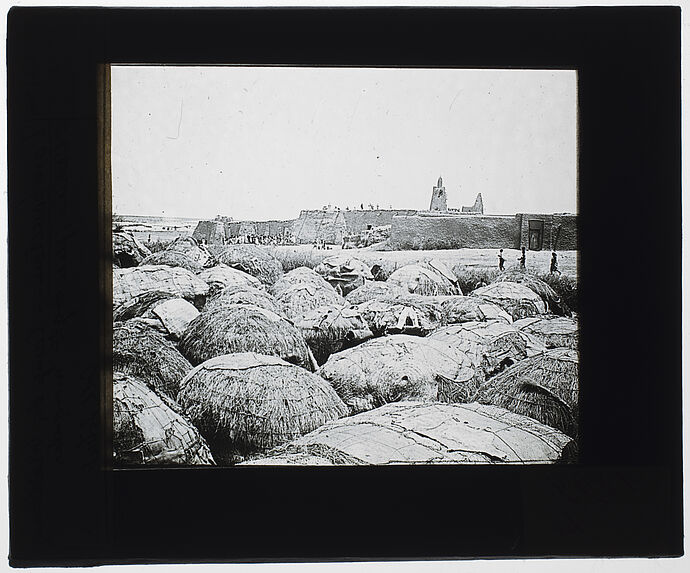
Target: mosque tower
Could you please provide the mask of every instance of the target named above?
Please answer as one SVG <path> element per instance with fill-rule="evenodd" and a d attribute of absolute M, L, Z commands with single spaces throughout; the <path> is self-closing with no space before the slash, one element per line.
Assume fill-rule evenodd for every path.
<path fill-rule="evenodd" d="M 433 188 L 431 201 L 429 210 L 432 211 L 443 212 L 447 212 L 447 200 L 445 188 L 443 185 L 442 177 L 439 177 L 437 185 Z"/>

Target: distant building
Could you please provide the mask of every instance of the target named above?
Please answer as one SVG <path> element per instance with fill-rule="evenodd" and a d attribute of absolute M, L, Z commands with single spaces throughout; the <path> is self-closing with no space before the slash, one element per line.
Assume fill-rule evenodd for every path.
<path fill-rule="evenodd" d="M 429 211 L 447 212 L 447 200 L 445 188 L 443 185 L 442 177 L 439 177 L 437 184 L 433 189 L 432 194 L 430 206 Z"/>
<path fill-rule="evenodd" d="M 481 193 L 478 193 L 474 205 L 470 207 L 464 205 L 461 209 L 461 212 L 470 214 L 474 213 L 479 214 L 483 214 L 484 212 L 482 197 Z"/>

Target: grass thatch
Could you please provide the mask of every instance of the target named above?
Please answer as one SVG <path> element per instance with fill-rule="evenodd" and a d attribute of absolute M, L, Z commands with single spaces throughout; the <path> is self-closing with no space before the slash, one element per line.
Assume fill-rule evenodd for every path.
<path fill-rule="evenodd" d="M 328 257 L 321 262 L 314 270 L 328 281 L 338 293 L 344 296 L 364 284 L 366 280 L 373 280 L 374 278 L 368 265 L 360 260 L 343 254 Z"/>
<path fill-rule="evenodd" d="M 286 316 L 296 323 L 311 311 L 319 307 L 328 305 L 345 306 L 345 300 L 319 275 L 314 271 L 305 267 L 301 267 L 286 273 L 283 277 L 270 287 L 270 291 L 275 297 L 277 301 L 285 310 Z"/>
<path fill-rule="evenodd" d="M 258 465 L 365 465 L 418 464 L 514 464 L 561 463 L 575 442 L 567 436 L 532 419 L 490 405 L 399 402 L 331 422 L 292 442 L 275 448 L 262 458 L 252 460 L 247 464 Z"/>
<path fill-rule="evenodd" d="M 459 286 L 463 293 L 469 293 L 481 287 L 486 286 L 494 281 L 500 272 L 497 268 L 477 267 L 471 267 L 461 263 L 453 265 L 452 271 L 458 282 Z"/>
<path fill-rule="evenodd" d="M 355 305 L 373 300 L 388 300 L 392 298 L 408 294 L 408 291 L 401 286 L 386 282 L 380 281 L 366 281 L 363 285 L 353 290 L 344 297 L 348 304 Z"/>
<path fill-rule="evenodd" d="M 181 353 L 160 333 L 140 323 L 130 321 L 125 323 L 115 323 L 113 330 L 113 369 L 139 378 L 158 394 L 164 394 L 168 397 L 174 399 L 179 389 L 180 382 L 193 367 Z"/>
<path fill-rule="evenodd" d="M 579 391 L 578 358 L 577 352 L 570 349 L 559 348 L 549 350 L 520 362 L 487 381 L 479 394 L 478 401 L 502 407 L 516 413 L 528 416 L 544 424 L 558 429 L 568 435 L 577 438 L 578 434 L 578 409 Z"/>
<path fill-rule="evenodd" d="M 206 282 L 209 286 L 209 297 L 213 297 L 227 287 L 246 287 L 258 289 L 263 289 L 264 285 L 255 277 L 247 273 L 223 264 L 219 264 L 210 268 L 205 269 L 197 274 L 197 277 Z"/>
<path fill-rule="evenodd" d="M 537 339 L 548 348 L 557 348 L 562 347 L 576 349 L 578 348 L 578 325 L 576 321 L 571 318 L 563 317 L 553 317 L 546 315 L 547 316 L 534 317 L 522 319 L 514 323 L 515 327 Z"/>
<path fill-rule="evenodd" d="M 280 357 L 290 363 L 301 366 L 309 370 L 313 370 L 313 356 L 299 331 L 286 319 L 268 310 L 252 305 L 237 305 L 218 308 L 210 312 L 205 311 L 192 321 L 180 342 L 180 351 L 195 365 L 220 355 L 244 352 L 252 352 Z"/>
<path fill-rule="evenodd" d="M 120 268 L 126 268 L 138 266 L 147 257 L 151 255 L 151 251 L 139 242 L 132 233 L 121 231 L 123 232 L 113 232 L 112 236 L 113 258 L 113 264 Z"/>
<path fill-rule="evenodd" d="M 545 304 L 540 296 L 523 284 L 511 282 L 496 282 L 478 289 L 469 294 L 495 304 L 504 309 L 514 320 L 546 313 L 547 309 Z"/>
<path fill-rule="evenodd" d="M 165 292 L 153 291 L 143 293 L 128 300 L 116 307 L 113 312 L 113 320 L 116 322 L 123 322 L 138 317 L 145 316 L 149 316 L 150 309 L 163 301 L 175 298 L 175 296 Z"/>
<path fill-rule="evenodd" d="M 509 324 L 513 322 L 512 317 L 497 305 L 480 299 L 475 297 L 465 296 L 449 296 L 447 297 L 439 297 L 438 303 L 440 306 L 442 317 L 442 322 L 444 325 L 465 323 L 466 322 L 478 322 L 492 320 L 499 320 Z"/>
<path fill-rule="evenodd" d="M 388 334 L 409 334 L 419 336 L 424 336 L 443 325 L 441 307 L 432 297 L 428 297 L 406 293 L 401 296 L 386 298 L 382 296 L 378 299 L 359 304 L 352 307 L 360 313 L 375 336 L 382 336 Z"/>
<path fill-rule="evenodd" d="M 530 272 L 514 269 L 499 274 L 496 278 L 494 282 L 511 282 L 521 284 L 529 288 L 534 292 L 541 297 L 548 310 L 554 314 L 564 316 L 570 316 L 570 311 L 567 306 L 553 288 Z"/>
<path fill-rule="evenodd" d="M 469 358 L 475 371 L 471 384 L 467 383 L 462 388 L 463 396 L 448 396 L 448 402 L 470 402 L 475 400 L 478 392 L 485 380 L 517 362 L 544 350 L 544 346 L 523 332 L 502 321 L 489 321 L 458 324 L 445 327 L 429 335 L 428 339 L 437 341 L 455 352 L 461 352 Z"/>
<path fill-rule="evenodd" d="M 217 309 L 240 304 L 257 306 L 268 310 L 280 316 L 285 316 L 285 309 L 275 299 L 271 294 L 263 290 L 263 284 L 261 289 L 244 286 L 244 287 L 235 285 L 227 287 L 207 301 L 204 311 L 211 312 Z"/>
<path fill-rule="evenodd" d="M 179 237 L 172 241 L 166 248 L 166 250 L 179 252 L 185 254 L 200 266 L 205 267 L 212 266 L 215 262 L 214 258 L 206 247 L 201 244 L 195 239 L 190 236 L 188 237 Z"/>
<path fill-rule="evenodd" d="M 265 285 L 270 285 L 274 283 L 282 276 L 283 272 L 282 266 L 280 262 L 266 251 L 257 245 L 247 244 L 233 244 L 231 245 L 210 245 L 209 250 L 218 262 L 242 271 L 251 275 L 258 279 Z"/>
<path fill-rule="evenodd" d="M 132 268 L 113 270 L 113 306 L 116 307 L 133 298 L 148 292 L 163 292 L 168 293 L 178 298 L 183 298 L 193 303 L 198 308 L 203 307 L 209 288 L 205 282 L 199 279 L 191 272 L 182 268 L 162 265 L 150 266 L 146 265 Z"/>
<path fill-rule="evenodd" d="M 141 265 L 166 265 L 172 267 L 179 267 L 194 273 L 201 271 L 203 267 L 186 254 L 181 252 L 166 249 L 166 250 L 155 253 L 152 254 L 142 261 Z"/>
<path fill-rule="evenodd" d="M 183 380 L 178 399 L 187 415 L 207 439 L 218 462 L 231 463 L 239 461 L 246 456 L 292 440 L 346 414 L 347 409 L 332 388 L 319 377 L 273 356 L 265 356 L 254 353 L 241 353 L 219 356 L 198 366 Z"/>
<path fill-rule="evenodd" d="M 310 312 L 296 324 L 308 345 L 311 349 L 318 364 L 323 364 L 331 354 L 359 343 L 373 336 L 365 321 L 356 309 L 333 305 L 320 307 Z"/>
<path fill-rule="evenodd" d="M 131 376 L 115 372 L 113 382 L 113 450 L 115 466 L 148 465 L 214 465 L 214 461 L 208 446 L 195 427 L 171 409 L 142 382 Z"/>
<path fill-rule="evenodd" d="M 387 282 L 402 287 L 412 294 L 425 295 L 455 295 L 462 294 L 459 289 L 452 273 L 439 263 L 434 261 L 427 263 L 420 263 L 403 266 L 395 271 L 388 277 Z"/>
<path fill-rule="evenodd" d="M 542 273 L 537 277 L 547 284 L 556 292 L 563 302 L 565 306 L 573 312 L 578 312 L 579 308 L 578 293 L 578 286 L 576 278 L 563 274 Z"/>
<path fill-rule="evenodd" d="M 444 385 L 449 383 L 461 387 L 474 376 L 474 370 L 468 357 L 433 340 L 409 335 L 393 335 L 367 341 L 355 347 L 332 355 L 317 373 L 328 380 L 353 414 L 374 408 L 390 402 L 412 399 L 425 400 L 437 400 Z"/>

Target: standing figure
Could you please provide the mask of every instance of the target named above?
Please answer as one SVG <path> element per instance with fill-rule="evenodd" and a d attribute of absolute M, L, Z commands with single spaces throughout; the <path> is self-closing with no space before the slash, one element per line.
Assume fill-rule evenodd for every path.
<path fill-rule="evenodd" d="M 498 256 L 498 266 L 500 271 L 504 271 L 504 266 L 505 260 L 503 256 L 503 249 L 500 249 Z"/>
<path fill-rule="evenodd" d="M 559 273 L 557 274 L 561 275 L 561 272 L 558 270 L 557 255 L 555 251 L 553 251 L 550 266 L 550 274 Z"/>
<path fill-rule="evenodd" d="M 525 246 L 521 247 L 521 257 L 518 258 L 519 266 L 521 270 L 526 270 L 526 259 Z"/>

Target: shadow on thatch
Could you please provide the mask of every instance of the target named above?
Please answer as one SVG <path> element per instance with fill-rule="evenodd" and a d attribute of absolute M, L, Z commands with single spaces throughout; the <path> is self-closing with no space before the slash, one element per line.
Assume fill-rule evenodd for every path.
<path fill-rule="evenodd" d="M 401 402 L 386 405 L 371 411 L 332 422 L 288 444 L 274 448 L 266 457 L 246 462 L 252 465 L 379 465 L 402 464 L 539 464 L 562 462 L 566 456 L 570 462 L 573 441 L 564 434 L 524 416 L 518 415 L 497 407 L 478 404 L 454 404 Z"/>
<path fill-rule="evenodd" d="M 571 312 L 558 293 L 545 282 L 529 272 L 513 269 L 500 274 L 495 278 L 494 282 L 509 282 L 522 284 L 532 290 L 535 294 L 539 295 L 549 311 L 557 315 L 566 316 L 570 316 Z"/>
<path fill-rule="evenodd" d="M 214 461 L 206 443 L 196 428 L 167 406 L 159 397 L 136 378 L 116 372 L 113 382 L 113 442 L 114 466 L 119 467 L 138 465 L 213 465 Z"/>
<path fill-rule="evenodd" d="M 235 244 L 231 245 L 210 245 L 209 250 L 218 262 L 242 271 L 255 277 L 261 281 L 264 285 L 270 285 L 277 281 L 283 274 L 282 266 L 279 261 L 265 250 L 256 245 L 248 244 Z"/>
<path fill-rule="evenodd" d="M 547 313 L 547 308 L 541 297 L 528 287 L 523 284 L 511 282 L 496 282 L 475 290 L 470 295 L 495 304 L 499 306 L 510 315 L 515 320 Z"/>
<path fill-rule="evenodd" d="M 115 323 L 113 330 L 113 370 L 132 375 L 143 381 L 150 388 L 159 394 L 174 399 L 179 389 L 179 383 L 190 370 L 192 366 L 182 354 L 161 334 L 149 327 L 139 323 L 130 321 L 125 323 Z"/>
<path fill-rule="evenodd" d="M 413 294 L 429 296 L 446 295 L 458 295 L 463 294 L 459 289 L 455 275 L 441 262 L 434 260 L 427 262 L 406 265 L 396 270 L 388 277 L 387 282 L 401 287 Z"/>
<path fill-rule="evenodd" d="M 345 306 L 345 300 L 334 290 L 332 286 L 314 271 L 305 267 L 301 267 L 286 273 L 283 277 L 270 287 L 270 292 L 274 295 L 276 300 L 285 310 L 286 316 L 296 323 L 311 311 L 319 307 L 332 305 L 339 306 Z"/>
<path fill-rule="evenodd" d="M 252 352 L 279 357 L 288 362 L 313 371 L 313 358 L 303 337 L 293 324 L 286 319 L 268 310 L 252 305 L 234 305 L 203 312 L 191 323 L 181 339 L 179 347 L 181 352 L 195 365 L 220 355 L 244 352 Z"/>
<path fill-rule="evenodd" d="M 151 292 L 166 292 L 177 298 L 184 298 L 199 308 L 203 307 L 209 287 L 205 282 L 197 278 L 191 271 L 178 267 L 171 267 L 164 265 L 158 265 L 152 266 L 146 265 L 133 268 L 113 270 L 113 306 L 116 307 L 137 296 Z"/>
<path fill-rule="evenodd" d="M 249 353 L 220 356 L 197 366 L 182 382 L 178 399 L 185 412 L 206 438 L 218 463 L 233 463 L 248 456 L 294 439 L 346 414 L 346 407 L 327 383 L 317 376 L 275 357 Z"/>
<path fill-rule="evenodd" d="M 556 348 L 526 359 L 514 365 L 486 382 L 479 394 L 478 401 L 488 404 L 492 404 L 535 419 L 544 424 L 558 429 L 568 435 L 577 438 L 578 434 L 578 405 L 579 393 L 578 356 L 576 351 L 570 349 Z"/>
<path fill-rule="evenodd" d="M 557 348 L 561 347 L 568 348 L 577 349 L 579 336 L 578 331 L 578 325 L 575 319 L 564 317 L 554 317 L 547 315 L 543 316 L 527 318 L 514 322 L 515 327 L 539 340 L 548 348 Z"/>

